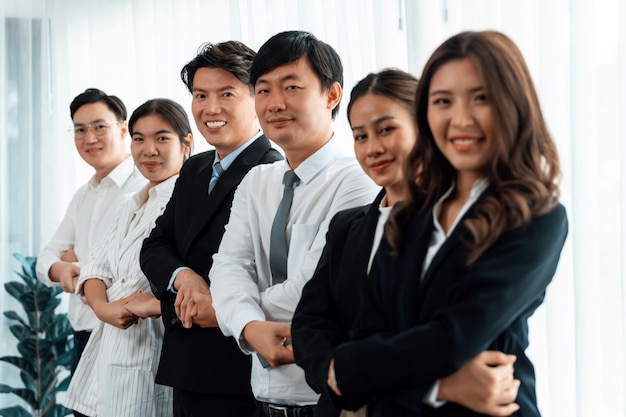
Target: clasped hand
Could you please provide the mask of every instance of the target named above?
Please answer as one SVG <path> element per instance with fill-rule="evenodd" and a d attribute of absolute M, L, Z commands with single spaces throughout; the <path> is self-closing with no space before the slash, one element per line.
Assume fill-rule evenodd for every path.
<path fill-rule="evenodd" d="M 295 363 L 292 345 L 286 342 L 291 338 L 290 327 L 286 324 L 268 321 L 252 321 L 245 326 L 242 335 L 247 344 L 255 351 L 259 354 L 273 367 L 288 364 Z"/>

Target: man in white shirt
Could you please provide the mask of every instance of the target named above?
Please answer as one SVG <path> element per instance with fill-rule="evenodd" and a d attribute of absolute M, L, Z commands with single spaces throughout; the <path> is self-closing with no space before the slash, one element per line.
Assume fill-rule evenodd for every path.
<path fill-rule="evenodd" d="M 95 173 L 89 181 L 77 190 L 72 199 L 61 223 L 50 241 L 39 253 L 36 268 L 38 279 L 46 285 L 60 285 L 65 292 L 70 293 L 69 306 L 69 317 L 74 333 L 74 349 L 71 369 L 73 373 L 91 332 L 99 321 L 89 306 L 83 303 L 78 296 L 74 294 L 75 284 L 80 273 L 80 265 L 88 260 L 89 251 L 99 237 L 108 231 L 117 199 L 123 194 L 138 191 L 146 182 L 145 178 L 135 169 L 133 161 L 126 152 L 125 139 L 127 132 L 127 109 L 119 97 L 108 95 L 99 89 L 88 89 L 76 97 L 70 105 L 70 114 L 74 125 L 72 133 L 78 153 L 85 162 L 94 168 Z M 78 417 L 82 414 L 74 412 Z"/>
<path fill-rule="evenodd" d="M 328 223 L 339 210 L 370 203 L 379 189 L 362 171 L 354 158 L 342 155 L 338 141 L 334 136 L 332 121 L 337 112 L 342 93 L 343 71 L 341 61 L 334 49 L 307 32 L 291 31 L 276 34 L 261 47 L 251 67 L 251 82 L 255 87 L 255 106 L 264 133 L 284 150 L 286 160 L 253 168 L 243 180 L 236 191 L 228 224 L 209 276 L 217 321 L 224 334 L 234 336 L 243 351 L 253 354 L 251 382 L 254 395 L 264 416 L 312 416 L 319 396 L 306 384 L 303 370 L 296 366 L 290 345 L 290 323 L 304 285 L 312 276 L 324 246 Z M 293 199 L 285 231 L 287 249 L 284 281 L 278 283 L 270 250 L 276 250 L 276 244 L 270 245 L 274 218 L 283 195 L 283 176 L 292 169 L 299 179 L 293 190 Z"/>

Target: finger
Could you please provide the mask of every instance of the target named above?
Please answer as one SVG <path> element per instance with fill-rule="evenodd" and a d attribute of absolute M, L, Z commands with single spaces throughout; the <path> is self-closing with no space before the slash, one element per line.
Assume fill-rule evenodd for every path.
<path fill-rule="evenodd" d="M 497 366 L 515 362 L 515 355 L 509 355 L 499 351 L 485 351 L 480 353 L 477 357 L 477 359 L 490 366 Z"/>

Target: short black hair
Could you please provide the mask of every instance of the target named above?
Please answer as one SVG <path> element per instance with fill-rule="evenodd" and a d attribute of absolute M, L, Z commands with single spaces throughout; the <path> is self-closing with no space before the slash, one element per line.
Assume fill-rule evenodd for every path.
<path fill-rule="evenodd" d="M 101 90 L 94 88 L 89 88 L 74 98 L 70 105 L 70 113 L 72 120 L 77 110 L 84 105 L 98 102 L 102 102 L 115 114 L 118 121 L 125 121 L 127 117 L 127 109 L 123 102 L 116 96 L 107 94 Z"/>
<path fill-rule="evenodd" d="M 340 58 L 336 51 L 329 45 L 315 37 L 312 33 L 304 31 L 286 31 L 274 35 L 261 46 L 250 68 L 250 81 L 252 85 L 256 84 L 258 78 L 280 66 L 293 62 L 304 56 L 307 57 L 314 72 L 318 77 L 321 83 L 323 91 L 328 91 L 336 81 L 343 88 L 343 66 Z M 332 111 L 333 119 L 339 110 L 339 103 Z"/>
<path fill-rule="evenodd" d="M 238 41 L 227 41 L 217 44 L 205 43 L 200 46 L 195 57 L 184 66 L 181 71 L 181 79 L 191 93 L 193 90 L 193 81 L 195 74 L 199 68 L 220 68 L 230 73 L 243 83 L 249 86 L 251 94 L 255 92 L 250 80 L 249 70 L 256 53 L 246 45 Z"/>

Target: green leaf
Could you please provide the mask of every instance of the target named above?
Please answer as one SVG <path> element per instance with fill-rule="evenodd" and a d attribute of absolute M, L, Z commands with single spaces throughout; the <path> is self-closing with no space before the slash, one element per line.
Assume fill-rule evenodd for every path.
<path fill-rule="evenodd" d="M 69 415 L 73 412 L 71 410 L 67 408 L 60 404 L 55 404 L 46 415 L 45 417 L 62 417 L 68 415 Z"/>
<path fill-rule="evenodd" d="M 21 357 L 9 356 L 0 357 L 0 361 L 8 362 L 24 372 L 26 372 L 33 376 L 33 378 L 36 378 L 35 370 L 33 360 Z"/>
<path fill-rule="evenodd" d="M 69 375 L 61 381 L 58 385 L 57 388 L 57 392 L 67 391 L 68 388 L 71 381 L 71 375 Z"/>
<path fill-rule="evenodd" d="M 37 347 L 36 342 L 33 338 L 29 338 L 19 342 L 17 347 L 18 351 L 23 357 L 37 359 Z"/>
<path fill-rule="evenodd" d="M 36 379 L 24 372 L 20 372 L 20 376 L 25 388 L 33 393 L 34 397 L 37 397 L 38 388 Z"/>
<path fill-rule="evenodd" d="M 30 413 L 25 409 L 21 406 L 15 406 L 11 407 L 0 409 L 0 416 L 5 417 L 32 417 L 32 414 Z"/>
<path fill-rule="evenodd" d="M 25 327 L 22 325 L 13 325 L 8 328 L 11 332 L 20 342 L 29 339 L 34 339 L 36 333 L 27 327 Z"/>
<path fill-rule="evenodd" d="M 28 287 L 24 284 L 20 283 L 16 281 L 11 281 L 4 284 L 6 291 L 13 297 L 19 301 L 23 294 L 29 293 Z"/>
<path fill-rule="evenodd" d="M 7 386 L 3 384 L 0 387 L 0 393 L 8 393 L 15 394 L 27 403 L 31 407 L 35 409 L 37 405 L 35 401 L 35 397 L 33 393 L 29 390 L 24 388 L 15 388 Z M 10 390 L 3 390 L 4 387 L 6 387 Z"/>
<path fill-rule="evenodd" d="M 20 323 L 25 324 L 23 321 L 23 318 L 14 311 L 12 310 L 11 310 L 3 312 L 4 316 L 11 320 L 19 321 Z"/>

